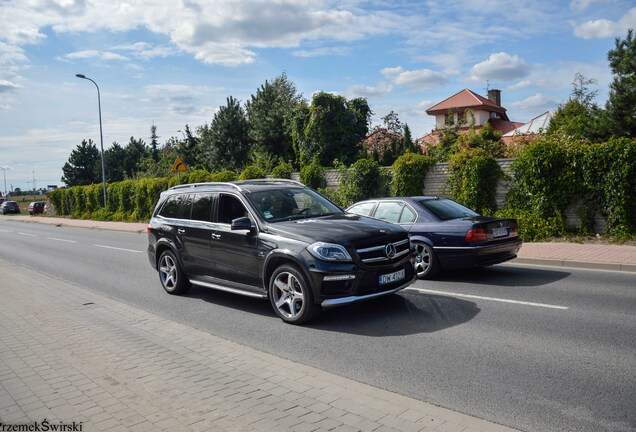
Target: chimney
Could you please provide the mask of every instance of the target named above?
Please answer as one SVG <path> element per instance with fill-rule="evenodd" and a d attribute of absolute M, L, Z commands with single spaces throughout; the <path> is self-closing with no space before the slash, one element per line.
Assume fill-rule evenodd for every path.
<path fill-rule="evenodd" d="M 501 106 L 501 90 L 493 89 L 488 89 L 488 99 L 499 106 Z"/>

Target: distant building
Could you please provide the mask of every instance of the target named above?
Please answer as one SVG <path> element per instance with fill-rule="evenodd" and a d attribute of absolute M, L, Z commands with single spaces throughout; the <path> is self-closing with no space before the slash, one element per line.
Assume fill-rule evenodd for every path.
<path fill-rule="evenodd" d="M 428 148 L 439 144 L 439 135 L 438 130 L 444 129 L 448 125 L 457 125 L 463 118 L 464 122 L 459 126 L 458 133 L 467 133 L 474 119 L 475 132 L 479 132 L 487 122 L 495 130 L 501 132 L 504 137 L 512 133 L 508 141 L 512 140 L 513 135 L 517 136 L 524 133 L 524 127 L 530 123 L 517 122 L 509 120 L 506 109 L 501 104 L 501 91 L 496 89 L 488 89 L 488 98 L 484 97 L 468 89 L 465 89 L 425 110 L 428 114 L 436 118 L 436 128 L 428 134 L 418 139 L 417 142 L 426 154 Z M 465 119 L 468 110 L 472 111 L 472 118 Z M 526 131 L 535 131 L 534 125 L 529 125 Z M 540 122 L 539 117 L 533 119 L 535 127 Z M 526 133 L 538 133 L 536 132 L 525 132 Z"/>

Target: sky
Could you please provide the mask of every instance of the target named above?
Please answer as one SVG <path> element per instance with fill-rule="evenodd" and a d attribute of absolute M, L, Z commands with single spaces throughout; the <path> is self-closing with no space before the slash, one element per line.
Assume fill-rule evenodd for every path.
<path fill-rule="evenodd" d="M 193 130 L 211 122 L 216 111 L 232 96 L 245 104 L 262 84 L 284 73 L 308 101 L 319 90 L 351 98 L 366 97 L 374 113 L 372 126 L 381 124 L 381 118 L 393 110 L 410 127 L 414 138 L 427 134 L 435 125 L 425 110 L 465 88 L 486 96 L 488 87 L 502 90 L 502 103 L 512 121 L 526 122 L 568 100 L 576 72 L 596 80 L 597 102 L 604 106 L 612 77 L 606 53 L 614 47 L 616 37 L 625 38 L 628 28 L 636 28 L 636 3 L 632 0 L 386 0 L 0 0 L 0 165 L 7 190 L 61 185 L 62 167 L 82 139 L 91 139 L 100 147 L 97 88 L 92 82 L 74 76 L 82 73 L 99 84 L 104 150 L 116 142 L 125 147 L 131 137 L 149 142 L 151 125 L 156 125 L 160 143 L 181 136 L 186 124 Z"/>

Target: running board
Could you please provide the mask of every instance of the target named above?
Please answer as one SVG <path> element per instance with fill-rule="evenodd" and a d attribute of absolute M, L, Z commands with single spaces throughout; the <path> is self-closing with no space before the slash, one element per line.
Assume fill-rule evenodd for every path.
<path fill-rule="evenodd" d="M 267 298 L 267 294 L 260 294 L 248 291 L 232 288 L 212 283 L 194 280 L 190 280 L 191 284 L 204 287 L 240 295 L 257 298 Z"/>

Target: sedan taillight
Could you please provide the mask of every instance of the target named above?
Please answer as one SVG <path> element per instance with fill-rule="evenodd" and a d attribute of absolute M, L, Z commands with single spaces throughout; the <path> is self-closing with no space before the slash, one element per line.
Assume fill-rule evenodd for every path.
<path fill-rule="evenodd" d="M 487 237 L 486 233 L 483 228 L 479 227 L 474 227 L 476 228 L 471 228 L 466 234 L 465 238 L 466 242 L 471 243 L 486 241 L 487 241 Z"/>

